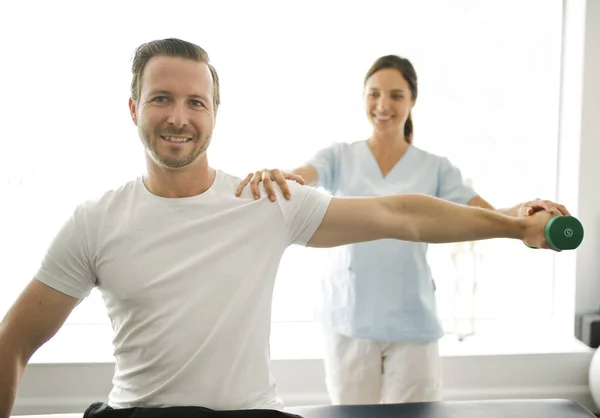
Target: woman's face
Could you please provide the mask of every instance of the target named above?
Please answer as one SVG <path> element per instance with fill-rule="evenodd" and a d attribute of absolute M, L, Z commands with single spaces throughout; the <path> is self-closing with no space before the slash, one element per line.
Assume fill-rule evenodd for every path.
<path fill-rule="evenodd" d="M 369 78 L 365 86 L 365 103 L 367 116 L 374 129 L 381 133 L 392 133 L 396 131 L 402 134 L 404 133 L 404 126 L 414 104 L 408 83 L 399 71 L 395 69 L 388 68 L 377 71 Z"/>

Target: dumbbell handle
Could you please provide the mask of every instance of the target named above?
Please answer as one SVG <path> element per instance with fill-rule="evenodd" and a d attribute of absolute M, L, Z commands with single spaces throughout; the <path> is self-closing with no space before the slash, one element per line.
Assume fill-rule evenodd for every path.
<path fill-rule="evenodd" d="M 576 218 L 572 216 L 556 216 L 547 221 L 545 228 L 545 238 L 550 247 L 555 250 L 570 250 L 575 249 L 580 245 L 583 240 L 584 234 L 584 230 L 580 221 Z"/>

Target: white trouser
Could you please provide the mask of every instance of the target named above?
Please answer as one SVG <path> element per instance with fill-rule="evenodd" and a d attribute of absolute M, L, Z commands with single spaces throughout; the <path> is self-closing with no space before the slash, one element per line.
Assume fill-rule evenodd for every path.
<path fill-rule="evenodd" d="M 326 330 L 325 335 L 325 364 L 326 384 L 332 404 L 366 404 L 440 401 L 442 388 L 441 365 L 437 342 L 409 342 L 405 343 L 380 341 L 352 338 Z"/>

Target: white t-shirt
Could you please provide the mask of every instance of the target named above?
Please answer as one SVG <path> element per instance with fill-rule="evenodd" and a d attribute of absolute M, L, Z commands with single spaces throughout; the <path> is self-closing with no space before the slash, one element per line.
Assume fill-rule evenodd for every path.
<path fill-rule="evenodd" d="M 240 199 L 233 194 L 240 180 L 217 170 L 214 183 L 204 194 L 188 198 L 172 199 L 158 197 L 148 191 L 140 178 L 105 194 L 98 200 L 80 204 L 53 241 L 36 276 L 38 280 L 72 297 L 84 299 L 95 285 L 102 294 L 114 331 L 113 343 L 116 366 L 108 404 L 116 408 L 137 407 L 202 406 L 218 410 L 282 407 L 270 369 L 269 339 L 272 295 L 277 269 L 284 250 L 291 244 L 305 245 L 319 226 L 332 197 L 316 189 L 289 182 L 292 198 L 287 202 L 278 191 L 277 203 L 270 202 L 263 191 L 261 199 L 255 202 L 248 187 Z"/>

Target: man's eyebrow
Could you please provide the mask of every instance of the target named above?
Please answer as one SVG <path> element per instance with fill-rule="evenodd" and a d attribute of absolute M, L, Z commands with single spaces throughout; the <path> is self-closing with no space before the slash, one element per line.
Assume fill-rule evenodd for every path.
<path fill-rule="evenodd" d="M 190 98 L 197 99 L 201 99 L 206 101 L 210 101 L 209 100 L 208 96 L 199 94 L 193 94 L 188 96 Z"/>
<path fill-rule="evenodd" d="M 149 93 L 150 96 L 161 95 L 171 95 L 171 92 L 170 92 L 166 90 L 154 90 Z"/>
<path fill-rule="evenodd" d="M 403 93 L 406 91 L 403 89 L 392 89 L 391 92 L 398 92 Z M 373 91 L 380 91 L 380 89 L 375 87 L 372 87 L 368 90 Z"/>
<path fill-rule="evenodd" d="M 165 95 L 169 96 L 173 93 L 167 90 L 154 90 L 150 92 L 149 96 Z M 199 94 L 192 94 L 188 95 L 188 98 L 195 99 L 201 99 L 207 101 L 211 100 L 209 99 L 208 95 Z"/>

